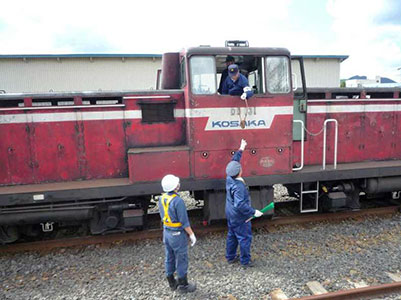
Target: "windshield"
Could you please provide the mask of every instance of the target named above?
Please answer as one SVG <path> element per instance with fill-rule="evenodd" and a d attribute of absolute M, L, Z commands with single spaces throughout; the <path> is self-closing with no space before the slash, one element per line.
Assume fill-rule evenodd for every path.
<path fill-rule="evenodd" d="M 197 94 L 216 94 L 216 72 L 215 61 L 214 57 L 210 56 L 196 56 L 191 58 L 190 62 L 191 80 L 191 85 L 192 93 Z"/>
<path fill-rule="evenodd" d="M 268 92 L 274 94 L 282 93 L 286 93 L 290 92 L 289 67 L 288 58 L 283 56 L 281 57 L 272 57 L 266 57 L 266 68 L 267 88 Z"/>
<path fill-rule="evenodd" d="M 270 94 L 282 94 L 291 92 L 289 60 L 287 56 L 275 56 L 265 57 L 250 55 L 237 56 L 237 55 L 219 55 L 215 56 L 192 56 L 190 59 L 190 84 L 192 93 L 198 95 L 210 95 L 218 93 L 224 95 L 229 95 L 222 93 L 222 86 L 227 77 L 227 68 L 229 64 L 234 63 L 238 65 L 240 73 L 246 78 L 248 86 L 251 87 L 254 94 L 264 94 L 267 92 Z M 230 62 L 227 62 L 228 58 L 230 58 Z"/>

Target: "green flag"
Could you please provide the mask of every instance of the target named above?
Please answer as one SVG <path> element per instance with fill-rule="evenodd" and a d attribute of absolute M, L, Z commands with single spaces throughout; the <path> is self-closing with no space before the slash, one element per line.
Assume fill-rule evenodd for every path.
<path fill-rule="evenodd" d="M 263 213 L 267 212 L 269 210 L 274 209 L 274 202 L 272 202 L 260 210 Z M 245 221 L 246 223 L 255 218 L 253 215 L 252 217 L 251 217 L 247 220 Z"/>
<path fill-rule="evenodd" d="M 271 203 L 262 209 L 261 208 L 261 212 L 265 213 L 266 212 L 269 210 L 274 209 L 274 202 L 271 202 Z"/>

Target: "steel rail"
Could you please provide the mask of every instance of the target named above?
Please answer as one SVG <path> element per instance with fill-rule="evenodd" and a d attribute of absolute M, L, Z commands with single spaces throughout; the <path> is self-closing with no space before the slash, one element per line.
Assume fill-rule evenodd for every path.
<path fill-rule="evenodd" d="M 290 298 L 293 300 L 297 299 L 298 300 L 321 300 L 326 299 L 335 300 L 358 299 L 369 299 L 373 296 L 383 296 L 397 293 L 401 292 L 401 282 L 395 282 L 391 283 L 373 286 L 358 288 L 347 290 L 343 290 L 317 295 L 309 296 L 298 298 Z"/>
<path fill-rule="evenodd" d="M 0 246 L 0 255 L 28 251 L 46 251 L 59 248 L 77 247 L 100 244 L 109 244 L 125 242 L 141 241 L 147 239 L 162 239 L 162 229 L 149 229 L 149 230 L 129 232 L 130 233 L 120 233 L 105 235 L 78 237 L 53 240 L 39 241 L 24 243 L 19 243 Z M 290 217 L 278 217 L 270 220 L 266 219 L 258 219 L 254 220 L 252 225 L 253 229 L 264 228 L 269 228 L 269 226 L 273 226 L 299 224 L 318 222 L 336 221 L 353 218 L 360 218 L 368 216 L 380 216 L 392 214 L 399 212 L 400 206 L 390 206 L 388 207 L 374 208 L 357 211 L 350 211 L 335 213 L 331 213 L 289 216 Z M 225 232 L 228 226 L 219 224 L 210 226 L 192 226 L 197 236 L 204 236 L 212 233 Z"/>

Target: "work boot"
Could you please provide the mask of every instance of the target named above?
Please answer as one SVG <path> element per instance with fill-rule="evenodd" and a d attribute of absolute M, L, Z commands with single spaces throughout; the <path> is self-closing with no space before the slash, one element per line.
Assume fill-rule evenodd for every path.
<path fill-rule="evenodd" d="M 178 284 L 177 288 L 180 293 L 190 293 L 195 291 L 196 289 L 196 285 L 191 283 L 188 283 L 187 276 L 186 274 L 183 278 L 178 278 Z"/>
<path fill-rule="evenodd" d="M 228 265 L 229 264 L 233 264 L 239 261 L 239 257 L 237 255 L 235 258 L 231 260 L 227 260 Z"/>
<path fill-rule="evenodd" d="M 246 264 L 242 264 L 242 267 L 245 269 L 254 267 L 255 265 L 253 261 L 248 261 L 250 262 Z"/>
<path fill-rule="evenodd" d="M 174 291 L 178 288 L 177 287 L 178 284 L 174 277 L 174 275 L 171 275 L 167 276 L 167 279 L 171 290 Z"/>

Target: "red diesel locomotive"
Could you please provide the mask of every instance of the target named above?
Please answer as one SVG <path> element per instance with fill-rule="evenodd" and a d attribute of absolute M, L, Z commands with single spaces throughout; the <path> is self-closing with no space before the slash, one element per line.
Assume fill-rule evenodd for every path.
<path fill-rule="evenodd" d="M 178 53 L 168 53 L 163 56 L 161 89 L 152 91 L 25 94 L 0 94 L 0 242 L 7 243 L 17 240 L 21 234 L 32 235 L 40 228 L 45 231 L 52 231 L 53 225 L 64 226 L 87 223 L 93 235 L 115 230 L 128 230 L 144 226 L 151 196 L 161 192 L 160 180 L 165 174 L 172 173 L 180 177 L 182 190 L 193 191 L 195 198 L 204 200 L 204 218 L 208 221 L 224 218 L 225 194 L 225 167 L 241 138 L 248 140 L 248 149 L 243 153 L 244 176 L 249 186 L 254 208 L 261 208 L 273 201 L 273 184 L 280 183 L 286 186 L 291 194 L 299 198 L 301 212 L 358 208 L 360 194 L 373 195 L 392 192 L 394 197 L 399 197 L 401 188 L 401 108 L 400 89 L 306 89 L 302 57 L 291 56 L 288 50 L 279 48 L 226 47 L 197 47 Z M 255 94 L 246 104 L 239 96 L 221 95 L 217 93 L 219 76 L 225 67 L 225 58 L 232 55 L 248 79 Z M 291 76 L 296 65 L 300 76 Z"/>

